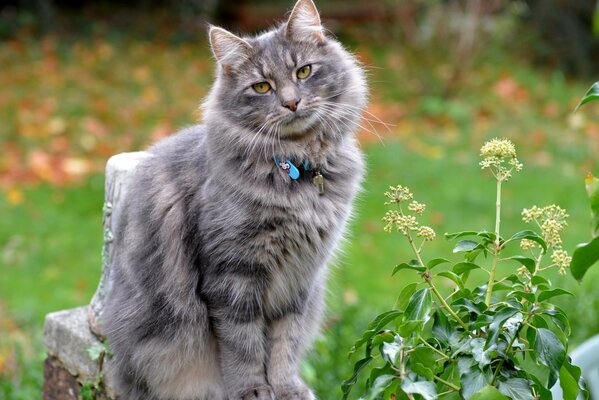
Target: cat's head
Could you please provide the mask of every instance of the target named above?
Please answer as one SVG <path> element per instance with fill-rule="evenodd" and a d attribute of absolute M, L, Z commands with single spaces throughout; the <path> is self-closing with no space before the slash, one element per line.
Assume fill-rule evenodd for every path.
<path fill-rule="evenodd" d="M 361 117 L 361 113 L 366 104 L 367 92 L 364 75 L 355 58 L 323 29 L 318 12 L 312 0 L 299 0 L 285 23 L 267 32 L 254 37 L 239 37 L 221 28 L 211 26 L 209 31 L 210 43 L 218 65 L 216 81 L 204 105 L 204 118 L 215 122 L 219 120 L 240 128 L 239 137 L 232 138 L 238 143 L 254 144 L 258 141 L 265 146 L 272 142 L 284 146 L 285 142 L 300 141 L 313 134 L 328 135 L 330 139 L 338 139 L 347 134 L 353 134 Z"/>

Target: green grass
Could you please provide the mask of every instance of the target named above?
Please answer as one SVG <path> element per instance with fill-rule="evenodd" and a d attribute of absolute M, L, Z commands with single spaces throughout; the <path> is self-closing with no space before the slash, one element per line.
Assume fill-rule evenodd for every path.
<path fill-rule="evenodd" d="M 372 49 L 362 43 L 357 51 L 372 64 L 383 68 L 372 70 L 373 112 L 393 125 L 388 133 L 380 124 L 376 129 L 384 136 L 383 145 L 362 132 L 369 170 L 344 250 L 331 274 L 328 317 L 325 331 L 304 367 L 304 374 L 323 400 L 339 398 L 339 383 L 349 375 L 351 364 L 345 355 L 369 319 L 391 306 L 403 285 L 418 278 L 407 272 L 391 278 L 392 266 L 412 258 L 401 236 L 383 233 L 381 219 L 385 211 L 383 193 L 391 185 L 407 185 L 428 208 L 424 218 L 437 232 L 438 238 L 425 249 L 425 257 L 450 256 L 452 245 L 443 238 L 442 233 L 467 229 L 492 229 L 494 220 L 494 182 L 478 168 L 478 150 L 486 139 L 506 136 L 515 142 L 525 168 L 505 185 L 502 232 L 513 232 L 526 227 L 520 218 L 521 208 L 556 203 L 567 209 L 571 216 L 564 247 L 569 250 L 589 237 L 589 210 L 584 188 L 585 172 L 597 170 L 599 143 L 599 120 L 592 106 L 572 118 L 571 111 L 588 86 L 588 82 L 570 81 L 557 72 L 540 71 L 508 58 L 483 64 L 460 84 L 460 94 L 448 99 L 408 89 L 409 73 L 393 63 L 394 49 Z M 191 45 L 169 46 L 158 43 L 109 43 L 111 50 L 103 49 L 103 42 L 91 42 L 88 48 L 78 45 L 28 42 L 23 52 L 20 43 L 0 47 L 0 61 L 19 83 L 13 91 L 1 91 L 0 100 L 5 125 L 0 130 L 0 139 L 19 150 L 19 159 L 27 159 L 34 150 L 47 151 L 57 157 L 84 157 L 100 165 L 110 153 L 141 148 L 164 123 L 171 128 L 194 122 L 193 111 L 211 76 L 207 53 Z M 79 182 L 49 177 L 45 169 L 23 163 L 13 167 L 10 153 L 0 154 L 0 173 L 16 168 L 37 184 L 25 187 L 13 176 L 0 195 L 0 399 L 27 400 L 38 397 L 42 379 L 42 326 L 45 313 L 88 303 L 97 285 L 101 263 L 103 176 L 96 171 Z M 599 331 L 599 295 L 595 289 L 599 268 L 594 268 L 580 285 L 570 277 L 550 276 L 555 284 L 576 292 L 577 298 L 561 300 L 572 321 L 574 345 Z M 43 124 L 52 116 L 65 119 L 66 129 L 58 134 Z M 38 75 L 55 65 L 58 74 L 41 86 L 34 85 Z M 26 110 L 35 110 L 45 103 L 44 98 L 54 99 L 49 110 L 23 117 Z M 74 75 L 81 79 L 79 90 L 65 77 Z M 102 122 L 102 130 L 85 118 L 90 116 Z M 500 273 L 514 272 L 516 265 L 505 265 Z M 67 150 L 60 151 L 60 137 L 67 138 Z M 13 191 L 22 192 L 23 202 L 15 201 Z M 160 55 L 148 61 L 148 53 Z M 54 65 L 47 54 L 56 56 Z M 30 136 L 39 129 L 40 137 Z"/>

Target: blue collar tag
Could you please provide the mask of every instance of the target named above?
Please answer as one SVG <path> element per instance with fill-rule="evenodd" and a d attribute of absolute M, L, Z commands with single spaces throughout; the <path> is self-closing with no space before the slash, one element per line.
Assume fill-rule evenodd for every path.
<path fill-rule="evenodd" d="M 292 162 L 288 160 L 282 161 L 277 157 L 279 156 L 274 156 L 274 160 L 276 164 L 277 165 L 286 172 L 287 172 L 291 179 L 295 180 L 299 178 L 300 174 L 298 169 Z"/>

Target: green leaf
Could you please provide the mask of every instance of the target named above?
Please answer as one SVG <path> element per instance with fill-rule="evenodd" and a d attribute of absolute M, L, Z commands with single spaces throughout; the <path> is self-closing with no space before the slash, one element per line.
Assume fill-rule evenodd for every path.
<path fill-rule="evenodd" d="M 574 278 L 580 281 L 590 267 L 596 263 L 599 259 L 599 236 L 594 238 L 591 242 L 578 245 L 574 251 L 572 256 L 572 260 L 570 266 L 571 271 Z"/>
<path fill-rule="evenodd" d="M 506 259 L 516 261 L 526 267 L 528 271 L 532 274 L 533 274 L 535 270 L 535 266 L 536 262 L 532 259 L 527 257 L 516 255 L 518 256 L 513 256 Z"/>
<path fill-rule="evenodd" d="M 534 241 L 542 247 L 545 253 L 547 250 L 547 245 L 544 239 L 536 232 L 528 230 L 518 232 L 510 237 L 509 239 L 505 241 L 504 246 L 508 243 L 512 241 L 526 239 Z"/>
<path fill-rule="evenodd" d="M 381 314 L 376 317 L 373 321 L 369 323 L 367 332 L 366 330 L 361 338 L 356 341 L 349 354 L 351 356 L 358 349 L 368 342 L 372 339 L 374 335 L 378 334 L 384 327 L 392 321 L 399 316 L 403 314 L 403 310 L 392 310 Z"/>
<path fill-rule="evenodd" d="M 381 353 L 385 361 L 389 362 L 394 365 L 395 365 L 397 357 L 401 350 L 402 346 L 400 342 L 395 341 L 393 342 L 384 342 L 381 347 Z"/>
<path fill-rule="evenodd" d="M 553 332 L 545 328 L 538 328 L 536 331 L 536 339 L 534 344 L 537 360 L 542 364 L 548 367 L 550 373 L 549 378 L 548 387 L 552 387 L 555 382 L 556 382 L 559 371 L 566 358 L 566 351 L 562 343 Z"/>
<path fill-rule="evenodd" d="M 576 107 L 575 110 L 576 111 L 583 105 L 589 102 L 594 101 L 599 99 L 599 82 L 597 82 L 592 85 L 584 96 Z"/>
<path fill-rule="evenodd" d="M 413 265 L 406 263 L 402 263 L 398 265 L 393 269 L 392 276 L 394 275 L 401 270 L 410 269 L 408 270 L 413 270 L 419 272 L 423 272 L 427 269 L 423 266 Z"/>
<path fill-rule="evenodd" d="M 406 308 L 405 315 L 406 320 L 411 321 L 421 320 L 424 321 L 428 316 L 431 310 L 432 306 L 432 296 L 428 288 L 424 288 L 417 291 L 411 296 L 409 304 Z"/>
<path fill-rule="evenodd" d="M 541 314 L 549 315 L 555 324 L 568 336 L 571 334 L 571 329 L 569 321 L 564 311 L 558 307 L 554 305 L 555 309 L 551 310 L 543 310 Z"/>
<path fill-rule="evenodd" d="M 476 249 L 479 245 L 480 244 L 476 242 L 471 240 L 462 240 L 456 244 L 453 250 L 453 253 L 464 252 L 472 251 L 472 250 Z"/>
<path fill-rule="evenodd" d="M 394 375 L 381 375 L 376 378 L 368 395 L 367 400 L 375 400 L 392 382 L 395 377 Z"/>
<path fill-rule="evenodd" d="M 486 386 L 490 383 L 492 378 L 490 374 L 482 371 L 476 366 L 471 368 L 468 372 L 460 376 L 461 388 L 460 393 L 465 400 L 468 400 L 473 397 L 475 393 L 479 392 Z"/>
<path fill-rule="evenodd" d="M 520 378 L 512 378 L 505 381 L 499 381 L 499 391 L 506 396 L 514 400 L 533 400 L 534 398 L 531 390 L 530 385 L 527 380 Z"/>
<path fill-rule="evenodd" d="M 437 266 L 444 263 L 449 263 L 450 261 L 450 260 L 443 258 L 437 258 L 430 260 L 426 265 L 428 269 L 432 269 Z"/>
<path fill-rule="evenodd" d="M 469 272 L 476 269 L 480 269 L 481 267 L 474 263 L 468 262 L 460 262 L 453 265 L 452 270 L 453 272 L 459 275 Z"/>
<path fill-rule="evenodd" d="M 474 359 L 478 364 L 481 369 L 487 365 L 491 364 L 491 353 L 496 350 L 496 344 L 492 344 L 487 348 L 485 348 L 485 340 L 482 338 L 475 338 L 470 341 L 471 351 L 472 355 Z"/>
<path fill-rule="evenodd" d="M 80 390 L 79 396 L 81 400 L 93 400 L 95 399 L 95 395 L 94 384 L 91 382 L 84 382 Z"/>
<path fill-rule="evenodd" d="M 522 291 L 513 291 L 508 294 L 507 297 L 513 296 L 520 300 L 524 299 L 531 303 L 535 303 L 535 296 L 533 293 Z"/>
<path fill-rule="evenodd" d="M 599 236 L 599 179 L 590 174 L 589 173 L 585 179 L 585 188 L 590 202 L 591 214 L 592 238 Z M 599 12 L 599 7 L 597 9 Z"/>
<path fill-rule="evenodd" d="M 541 292 L 541 293 L 538 298 L 538 301 L 541 302 L 557 296 L 563 295 L 567 295 L 574 296 L 571 292 L 561 289 L 557 288 L 557 289 L 550 290 Z"/>
<path fill-rule="evenodd" d="M 450 324 L 448 319 L 444 313 L 441 309 L 437 309 L 434 315 L 434 319 L 432 328 L 432 332 L 436 339 L 443 343 L 448 343 L 452 335 L 456 331 Z"/>
<path fill-rule="evenodd" d="M 105 346 L 102 344 L 97 344 L 92 346 L 87 349 L 87 352 L 91 360 L 94 361 L 98 360 L 100 358 L 101 354 L 105 352 Z"/>
<path fill-rule="evenodd" d="M 589 394 L 585 387 L 583 380 L 581 377 L 581 369 L 577 366 L 572 364 L 567 358 L 560 370 L 559 378 L 560 376 L 560 385 L 562 389 L 564 399 L 576 399 L 581 392 L 582 394 L 582 399 L 589 399 Z"/>
<path fill-rule="evenodd" d="M 416 381 L 416 374 L 411 373 L 402 380 L 401 384 L 401 388 L 405 393 L 410 394 L 418 394 L 422 396 L 425 400 L 434 400 L 437 396 L 436 387 L 434 383 L 429 381 L 424 380 Z"/>
<path fill-rule="evenodd" d="M 472 400 L 507 400 L 507 398 L 496 388 L 492 386 L 486 386 L 469 398 Z"/>
<path fill-rule="evenodd" d="M 436 364 L 436 354 L 431 348 L 427 347 L 416 347 L 410 354 L 410 359 L 411 365 L 410 369 L 428 380 L 434 380 L 434 374 L 432 369 Z"/>
<path fill-rule="evenodd" d="M 460 277 L 455 273 L 451 271 L 443 271 L 439 273 L 436 275 L 447 278 L 454 282 L 460 289 L 464 289 L 464 283 Z"/>
<path fill-rule="evenodd" d="M 519 312 L 521 310 L 515 308 L 507 307 L 497 312 L 493 317 L 492 323 L 489 326 L 487 339 L 485 344 L 485 348 L 488 348 L 496 341 L 502 327 L 506 320 L 507 320 Z"/>
<path fill-rule="evenodd" d="M 423 320 L 411 320 L 407 321 L 404 321 L 399 325 L 398 330 L 401 336 L 406 338 L 412 335 L 413 332 L 420 329 L 420 328 L 424 322 Z"/>
<path fill-rule="evenodd" d="M 543 277 L 539 275 L 536 275 L 531 278 L 531 283 L 539 289 L 543 290 L 547 290 L 551 286 L 549 281 Z"/>
<path fill-rule="evenodd" d="M 342 400 L 346 400 L 348 397 L 354 384 L 357 382 L 357 379 L 362 369 L 364 369 L 373 359 L 373 357 L 369 356 L 362 359 L 355 363 L 353 373 L 351 377 L 343 382 L 342 381 L 341 387 L 343 395 Z"/>
<path fill-rule="evenodd" d="M 445 236 L 447 240 L 450 240 L 455 239 L 461 237 L 471 236 L 475 236 L 479 233 L 475 231 L 463 231 L 461 232 L 449 233 L 445 233 Z"/>
<path fill-rule="evenodd" d="M 397 300 L 395 304 L 395 308 L 405 310 L 405 309 L 408 304 L 410 298 L 418 285 L 418 283 L 412 283 L 405 286 L 400 293 Z"/>

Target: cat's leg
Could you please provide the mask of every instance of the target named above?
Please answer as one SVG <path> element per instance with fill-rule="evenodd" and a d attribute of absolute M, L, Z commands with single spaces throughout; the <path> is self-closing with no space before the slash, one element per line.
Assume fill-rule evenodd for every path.
<path fill-rule="evenodd" d="M 204 287 L 203 294 L 208 302 L 221 357 L 221 366 L 224 383 L 230 400 L 275 400 L 273 391 L 266 379 L 265 364 L 267 356 L 265 334 L 265 324 L 262 308 L 263 282 L 258 281 L 255 276 L 242 276 L 235 274 L 226 274 L 212 281 L 209 287 Z"/>
<path fill-rule="evenodd" d="M 323 287 L 319 283 L 313 289 L 301 307 L 278 317 L 275 321 L 271 322 L 269 329 L 270 334 L 269 341 L 270 346 L 267 373 L 268 380 L 275 392 L 277 400 L 314 400 L 315 396 L 299 377 L 299 369 L 302 358 L 306 350 L 311 344 L 318 330 L 320 319 L 324 305 Z"/>

